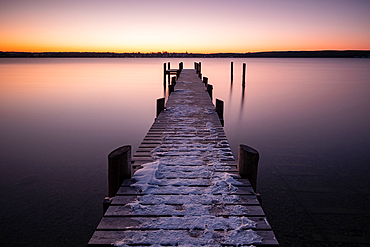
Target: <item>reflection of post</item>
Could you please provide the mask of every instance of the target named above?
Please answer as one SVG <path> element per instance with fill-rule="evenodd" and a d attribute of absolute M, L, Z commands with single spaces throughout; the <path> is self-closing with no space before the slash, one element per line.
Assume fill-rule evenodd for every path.
<path fill-rule="evenodd" d="M 239 147 L 239 155 L 238 170 L 241 177 L 242 178 L 247 178 L 251 184 L 251 185 L 255 192 L 256 192 L 257 174 L 258 167 L 259 155 L 258 151 L 248 146 L 241 144 Z"/>
<path fill-rule="evenodd" d="M 233 81 L 233 62 L 231 62 L 231 84 Z"/>
<path fill-rule="evenodd" d="M 246 65 L 247 64 L 243 63 L 243 74 L 242 81 L 242 85 L 245 86 L 245 80 L 246 76 L 245 78 L 246 72 Z"/>
<path fill-rule="evenodd" d="M 243 107 L 245 95 L 245 85 L 243 85 L 242 88 L 242 94 L 241 105 L 241 109 Z"/>

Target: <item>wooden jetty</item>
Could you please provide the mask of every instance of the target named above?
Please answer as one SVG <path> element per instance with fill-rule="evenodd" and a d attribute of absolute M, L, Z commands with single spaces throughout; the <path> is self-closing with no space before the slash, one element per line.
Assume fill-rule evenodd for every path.
<path fill-rule="evenodd" d="M 264 213 L 256 194 L 249 181 L 243 170 L 235 161 L 215 107 L 211 100 L 210 94 L 201 77 L 199 66 L 194 69 L 183 69 L 180 64 L 175 87 L 164 108 L 164 99 L 159 100 L 157 117 L 130 162 L 130 151 L 123 159 L 129 167 L 123 173 L 128 174 L 132 168 L 133 178 L 124 180 L 119 188 L 111 189 L 108 207 L 101 221 L 89 242 L 88 246 L 249 246 L 254 245 L 277 246 L 278 243 Z M 245 146 L 240 149 L 243 158 L 246 153 L 250 164 L 258 162 L 258 152 Z M 125 147 L 110 153 L 112 158 L 130 149 Z M 172 69 L 168 74 L 176 73 Z"/>

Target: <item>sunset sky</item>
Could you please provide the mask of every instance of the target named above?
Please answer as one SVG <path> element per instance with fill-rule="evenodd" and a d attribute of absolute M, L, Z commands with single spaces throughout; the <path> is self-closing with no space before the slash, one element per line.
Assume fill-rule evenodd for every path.
<path fill-rule="evenodd" d="M 0 51 L 27 51 L 31 52 L 64 51 L 119 52 L 201 52 L 205 53 L 222 52 L 241 52 L 303 50 L 370 50 L 370 0 L 364 0 L 187 0 L 59 0 L 0 0 Z"/>

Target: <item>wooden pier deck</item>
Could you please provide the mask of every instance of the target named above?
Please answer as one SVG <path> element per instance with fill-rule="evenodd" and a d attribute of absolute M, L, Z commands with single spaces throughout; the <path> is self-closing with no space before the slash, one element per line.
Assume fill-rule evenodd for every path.
<path fill-rule="evenodd" d="M 171 93 L 166 104 L 166 109 L 159 114 L 133 157 L 135 173 L 133 177 L 124 181 L 89 242 L 89 246 L 247 246 L 251 245 L 278 246 L 277 241 L 253 189 L 248 180 L 239 178 L 236 164 L 218 115 L 202 81 L 194 70 L 183 69 L 177 81 L 175 91 Z"/>

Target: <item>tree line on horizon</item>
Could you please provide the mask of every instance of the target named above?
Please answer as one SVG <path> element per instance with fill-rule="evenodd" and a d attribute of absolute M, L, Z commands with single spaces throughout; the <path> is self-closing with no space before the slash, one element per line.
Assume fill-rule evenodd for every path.
<path fill-rule="evenodd" d="M 112 57 L 124 57 L 139 58 L 141 57 L 146 58 L 151 57 L 170 58 L 174 58 L 178 57 L 183 58 L 242 58 L 264 57 L 267 58 L 280 57 L 295 58 L 295 57 L 318 58 L 355 58 L 353 57 L 362 58 L 370 58 L 370 50 L 347 50 L 343 51 L 333 50 L 325 50 L 321 51 L 280 51 L 258 52 L 236 53 L 181 53 L 159 52 L 143 53 L 139 52 L 127 53 L 103 52 L 0 52 L 0 57 L 34 57 L 32 58 L 41 57 L 53 57 L 58 58 L 69 57 L 94 58 L 105 57 L 103 58 Z"/>

